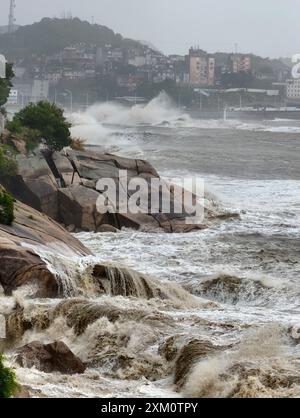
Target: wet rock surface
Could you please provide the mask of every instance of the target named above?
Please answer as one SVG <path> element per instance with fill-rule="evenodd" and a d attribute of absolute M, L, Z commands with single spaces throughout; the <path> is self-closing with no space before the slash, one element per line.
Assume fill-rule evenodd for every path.
<path fill-rule="evenodd" d="M 85 367 L 79 358 L 62 342 L 58 341 L 48 344 L 44 344 L 34 341 L 20 348 L 16 352 L 16 361 L 23 367 L 30 368 L 35 367 L 39 370 L 47 373 L 58 372 L 65 374 L 71 374 L 84 373 Z"/>
<path fill-rule="evenodd" d="M 150 187 L 152 179 L 160 180 L 159 176 L 155 169 L 147 161 L 120 157 L 110 154 L 104 154 L 87 151 L 66 150 L 61 152 L 56 152 L 50 157 L 38 151 L 35 155 L 27 157 L 22 155 L 18 156 L 19 174 L 8 182 L 6 186 L 12 194 L 26 204 L 46 214 L 67 227 L 74 226 L 77 230 L 101 232 L 107 232 L 107 224 L 116 230 L 125 227 L 147 231 L 160 230 L 168 232 L 188 232 L 205 228 L 206 224 L 196 224 L 185 220 L 190 217 L 183 207 L 181 213 L 175 213 L 174 207 L 177 203 L 182 206 L 181 199 L 178 195 L 184 191 L 178 187 L 174 189 L 164 182 L 164 187 L 170 195 L 171 209 L 169 214 L 165 209 L 167 203 L 157 185 Z M 115 180 L 118 188 L 123 186 L 118 184 L 120 170 L 126 170 L 127 183 L 133 179 L 137 184 L 140 179 L 145 179 L 148 185 L 147 190 L 141 192 L 142 202 L 150 202 L 157 193 L 157 213 L 151 213 L 147 203 L 147 208 L 140 207 L 144 213 L 122 213 L 117 204 L 117 213 L 102 214 L 98 212 L 96 204 L 100 193 L 96 188 L 97 181 L 104 178 Z M 124 193 L 130 198 L 134 192 L 124 189 Z"/>
<path fill-rule="evenodd" d="M 15 289 L 23 285 L 30 284 L 37 284 L 38 289 L 36 295 L 42 297 L 51 297 L 56 296 L 59 290 L 57 281 L 55 275 L 37 253 L 34 248 L 43 248 L 53 249 L 53 251 L 66 251 L 70 255 L 84 256 L 90 254 L 89 250 L 84 247 L 81 243 L 57 223 L 47 216 L 20 202 L 15 202 L 15 222 L 10 226 L 0 224 L 0 258 L 1 262 L 0 275 L 0 283 L 6 294 L 10 294 Z"/>

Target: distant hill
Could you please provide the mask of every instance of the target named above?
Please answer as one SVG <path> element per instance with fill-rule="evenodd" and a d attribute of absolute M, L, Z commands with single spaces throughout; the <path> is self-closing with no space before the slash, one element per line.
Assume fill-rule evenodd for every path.
<path fill-rule="evenodd" d="M 49 18 L 44 18 L 39 22 L 18 28 L 18 30 L 11 34 L 6 33 L 0 35 L 0 51 L 7 56 L 8 59 L 15 59 L 37 55 L 51 55 L 72 44 L 79 43 L 93 44 L 98 46 L 102 46 L 109 44 L 115 47 L 136 47 L 141 45 L 139 42 L 124 38 L 107 27 L 95 24 L 91 24 L 86 21 L 82 21 L 78 18 L 67 19 Z"/>
<path fill-rule="evenodd" d="M 8 26 L 0 26 L 0 34 L 4 34 L 8 32 L 9 28 Z M 17 30 L 20 26 L 18 25 L 14 25 L 13 31 L 14 29 L 14 31 Z"/>

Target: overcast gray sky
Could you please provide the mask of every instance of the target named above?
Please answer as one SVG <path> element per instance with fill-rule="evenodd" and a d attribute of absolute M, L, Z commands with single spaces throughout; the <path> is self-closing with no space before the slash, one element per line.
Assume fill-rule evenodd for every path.
<path fill-rule="evenodd" d="M 290 56 L 296 53 L 300 53 L 299 31 L 300 1 L 296 0 L 16 0 L 16 18 L 18 24 L 28 24 L 39 20 L 45 16 L 53 17 L 69 11 L 75 16 L 91 21 L 93 16 L 96 23 L 106 25 L 125 36 L 141 40 L 146 40 L 154 44 L 165 53 L 186 53 L 190 46 L 197 45 L 211 52 L 220 51 L 233 51 L 236 42 L 240 52 L 251 52 L 270 57 L 281 56 Z M 0 26 L 6 24 L 9 5 L 9 0 L 1 0 Z"/>

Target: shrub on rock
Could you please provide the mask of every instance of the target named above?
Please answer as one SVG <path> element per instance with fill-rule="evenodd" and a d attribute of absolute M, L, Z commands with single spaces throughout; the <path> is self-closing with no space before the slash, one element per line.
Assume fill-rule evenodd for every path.
<path fill-rule="evenodd" d="M 5 367 L 3 363 L 3 357 L 4 356 L 0 355 L 0 398 L 9 398 L 13 396 L 17 392 L 18 388 L 16 381 L 15 373 L 9 368 Z"/>
<path fill-rule="evenodd" d="M 17 175 L 18 171 L 18 166 L 16 161 L 13 156 L 6 155 L 3 149 L 1 147 L 0 150 L 0 182 L 1 180 L 5 181 L 14 176 Z"/>
<path fill-rule="evenodd" d="M 14 200 L 12 196 L 7 192 L 3 189 L 0 189 L 0 224 L 9 225 L 13 224 L 14 218 Z"/>
<path fill-rule="evenodd" d="M 74 150 L 80 151 L 84 151 L 85 149 L 85 140 L 84 140 L 80 138 L 72 138 L 71 141 L 70 147 Z"/>

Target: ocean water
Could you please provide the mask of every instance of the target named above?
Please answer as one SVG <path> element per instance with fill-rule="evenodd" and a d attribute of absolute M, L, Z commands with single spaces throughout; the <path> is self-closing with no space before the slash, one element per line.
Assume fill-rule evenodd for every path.
<path fill-rule="evenodd" d="M 148 159 L 165 178 L 200 176 L 204 179 L 206 191 L 223 210 L 239 212 L 240 218 L 223 220 L 212 228 L 188 234 L 147 233 L 125 229 L 117 234 L 80 233 L 76 235 L 95 255 L 84 259 L 72 259 L 62 248 L 60 258 L 48 248 L 35 249 L 61 280 L 65 297 L 61 300 L 28 299 L 29 289 L 17 291 L 11 298 L 1 297 L 7 313 L 11 312 L 16 301 L 23 307 L 23 316 L 33 324 L 32 329 L 17 334 L 13 347 L 7 348 L 10 364 L 15 365 L 18 380 L 28 387 L 32 396 L 99 397 L 165 397 L 300 397 L 300 121 L 279 120 L 255 122 L 194 120 L 173 107 L 168 98 L 162 94 L 145 107 L 137 106 L 131 109 L 111 104 L 95 105 L 84 113 L 71 115 L 74 135 L 85 138 L 88 146 L 126 156 Z M 73 377 L 20 368 L 14 364 L 13 348 L 35 340 L 45 341 L 62 340 L 89 366 L 84 374 Z M 104 264 L 111 283 L 105 294 L 99 294 L 91 278 L 93 265 Z M 16 329 L 16 318 L 11 318 L 11 328 Z M 47 328 L 40 326 L 46 316 L 48 320 Z"/>

